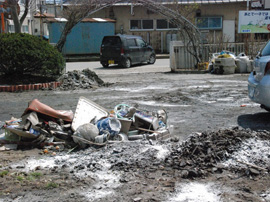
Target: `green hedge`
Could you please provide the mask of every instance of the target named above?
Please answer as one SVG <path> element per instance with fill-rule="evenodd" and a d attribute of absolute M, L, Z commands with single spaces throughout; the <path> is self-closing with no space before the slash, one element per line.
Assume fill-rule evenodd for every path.
<path fill-rule="evenodd" d="M 64 59 L 62 55 L 52 46 L 46 41 L 39 38 L 39 37 L 27 34 L 17 33 L 11 33 L 7 34 L 0 34 L 0 74 L 7 76 L 16 75 L 38 75 L 44 77 L 58 77 L 61 73 L 65 65 Z"/>

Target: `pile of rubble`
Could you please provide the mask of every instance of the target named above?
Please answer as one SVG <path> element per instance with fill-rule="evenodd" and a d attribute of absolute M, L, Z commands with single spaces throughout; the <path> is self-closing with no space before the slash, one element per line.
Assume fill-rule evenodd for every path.
<path fill-rule="evenodd" d="M 141 110 L 136 106 L 129 106 L 126 104 L 119 104 L 110 112 L 97 104 L 83 97 L 80 97 L 75 113 L 71 111 L 56 110 L 40 102 L 36 99 L 30 102 L 28 107 L 24 112 L 21 119 L 12 118 L 11 120 L 5 122 L 3 126 L 5 133 L 4 137 L 0 138 L 0 144 L 12 144 L 18 146 L 25 146 L 45 148 L 49 147 L 55 150 L 54 147 L 61 148 L 85 148 L 89 146 L 103 146 L 109 143 L 122 142 L 133 140 L 140 140 L 144 139 L 150 142 L 160 139 L 167 138 L 170 134 L 167 125 L 167 114 L 165 110 L 159 110 L 156 112 L 152 112 Z M 44 152 L 49 153 L 46 149 Z M 5 150 L 5 147 L 1 149 Z"/>
<path fill-rule="evenodd" d="M 221 163 L 229 159 L 233 159 L 237 152 L 243 145 L 245 141 L 252 138 L 259 139 L 266 139 L 269 141 L 270 137 L 268 132 L 257 132 L 249 130 L 235 128 L 233 129 L 220 130 L 215 132 L 209 132 L 199 133 L 191 135 L 189 139 L 180 145 L 174 146 L 169 156 L 165 159 L 164 164 L 167 167 L 173 167 L 174 169 L 181 170 L 181 177 L 186 178 L 200 177 L 212 173 L 222 173 L 224 169 L 229 169 L 231 168 Z M 269 161 L 263 163 L 259 167 L 258 164 L 252 164 L 248 162 L 243 161 L 242 159 L 236 160 L 238 164 L 244 164 L 246 167 L 240 170 L 238 165 L 235 172 L 243 172 L 249 175 L 256 174 L 260 174 L 260 172 L 264 172 L 270 169 L 269 165 Z M 259 156 L 263 152 L 258 150 Z M 250 152 L 254 154 L 256 152 L 252 151 Z M 245 158 L 249 158 L 246 155 Z M 248 147 L 251 148 L 250 144 Z"/>
<path fill-rule="evenodd" d="M 89 69 L 85 69 L 81 71 L 77 70 L 75 70 L 64 74 L 57 80 L 61 83 L 60 88 L 60 90 L 66 90 L 85 89 L 95 88 L 106 85 L 105 84 L 104 81 L 97 76 L 97 74 Z"/>

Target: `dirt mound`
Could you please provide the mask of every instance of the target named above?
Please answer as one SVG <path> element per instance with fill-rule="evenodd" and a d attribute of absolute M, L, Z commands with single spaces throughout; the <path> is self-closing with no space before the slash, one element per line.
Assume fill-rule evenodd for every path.
<path fill-rule="evenodd" d="M 81 71 L 77 70 L 75 70 L 64 74 L 57 80 L 61 82 L 60 90 L 73 90 L 82 88 L 83 89 L 98 88 L 96 87 L 104 86 L 105 84 L 103 80 L 99 78 L 97 74 L 89 69 L 85 69 Z"/>
<path fill-rule="evenodd" d="M 269 170 L 269 161 L 268 157 L 263 162 L 261 157 L 265 150 L 269 151 L 269 143 L 270 137 L 267 131 L 258 132 L 235 128 L 234 129 L 218 130 L 220 131 L 199 133 L 191 135 L 189 139 L 182 144 L 173 147 L 171 152 L 164 162 L 166 167 L 172 167 L 176 169 L 182 170 L 182 177 L 187 178 L 204 176 L 213 173 L 222 173 L 224 169 L 233 169 L 234 172 L 241 172 L 248 175 L 257 175 Z M 250 152 L 244 154 L 240 154 L 243 149 Z"/>

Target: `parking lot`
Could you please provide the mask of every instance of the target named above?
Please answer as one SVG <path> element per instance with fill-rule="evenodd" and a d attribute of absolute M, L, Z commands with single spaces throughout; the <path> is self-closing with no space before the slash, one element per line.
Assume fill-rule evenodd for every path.
<path fill-rule="evenodd" d="M 42 102 L 56 109 L 71 110 L 75 111 L 79 97 L 83 96 L 110 110 L 114 108 L 117 104 L 126 103 L 130 105 L 137 104 L 141 107 L 150 110 L 165 109 L 168 113 L 170 124 L 174 126 L 174 133 L 183 139 L 189 134 L 193 132 L 199 132 L 235 126 L 241 126 L 245 128 L 260 129 L 266 129 L 270 127 L 266 119 L 270 117 L 265 110 L 260 109 L 259 105 L 250 101 L 247 95 L 247 82 L 248 74 L 217 75 L 205 74 L 180 74 L 170 73 L 169 63 L 169 59 L 158 59 L 155 65 L 146 65 L 136 66 L 126 69 L 119 67 L 114 67 L 104 68 L 97 62 L 68 63 L 66 70 L 82 69 L 89 68 L 97 73 L 100 78 L 106 82 L 113 83 L 108 87 L 104 87 L 94 90 L 56 91 L 35 91 L 15 93 L 1 93 L 0 108 L 1 108 L 0 121 L 8 120 L 12 117 L 20 117 L 23 112 L 27 107 L 27 103 L 33 99 L 38 99 Z"/>
<path fill-rule="evenodd" d="M 0 197 L 0 201 L 27 201 L 32 200 L 55 201 L 173 201 L 223 201 L 269 201 L 269 174 L 265 172 L 269 159 L 262 151 L 269 153 L 268 132 L 261 132 L 256 139 L 253 131 L 245 130 L 249 128 L 257 131 L 270 130 L 269 113 L 261 109 L 259 105 L 250 101 L 247 95 L 247 82 L 248 74 L 214 75 L 210 74 L 178 74 L 170 72 L 168 60 L 157 60 L 156 65 L 146 65 L 136 66 L 126 69 L 119 67 L 102 68 L 99 62 L 67 63 L 67 71 L 89 68 L 97 73 L 100 78 L 109 83 L 107 86 L 92 89 L 31 91 L 12 93 L 2 92 L 0 102 L 0 123 L 13 117 L 19 118 L 27 107 L 29 101 L 36 99 L 57 110 L 75 110 L 80 96 L 84 97 L 95 102 L 110 111 L 117 105 L 123 103 L 131 106 L 136 105 L 143 110 L 155 111 L 161 109 L 165 109 L 168 115 L 168 123 L 170 132 L 179 142 L 168 141 L 151 144 L 147 141 L 134 141 L 112 144 L 99 148 L 91 147 L 69 153 L 65 151 L 58 153 L 54 156 L 45 154 L 39 149 L 9 151 L 2 153 L 1 167 L 12 174 L 3 177 L 2 184 L 3 188 Z M 209 167 L 202 166 L 208 164 L 208 156 L 203 153 L 209 149 L 211 143 L 210 156 L 214 159 L 219 159 L 214 156 L 218 154 L 222 155 L 233 149 L 237 152 L 232 154 L 230 160 L 237 158 L 255 164 L 260 161 L 259 170 L 250 170 L 245 164 L 237 162 L 233 168 L 227 161 L 222 161 L 223 167 L 219 167 L 215 164 Z M 191 141 L 185 146 L 185 142 L 192 133 L 198 138 L 203 138 L 198 142 Z M 31 181 L 27 179 L 32 172 L 40 174 L 41 178 Z M 189 150 L 185 157 L 180 151 L 184 148 Z M 235 144 L 239 139 L 244 145 Z M 244 137 L 253 137 L 247 142 Z M 213 142 L 209 141 L 211 137 L 215 137 Z M 217 149 L 225 147 L 225 151 Z M 183 164 L 183 158 L 188 162 Z M 14 172 L 19 176 L 13 177 Z M 196 154 L 196 161 L 192 158 Z M 55 187 L 48 188 L 48 184 Z M 245 128 L 240 130 L 234 127 Z M 194 154 L 196 150 L 201 152 Z M 200 164 L 197 160 L 205 163 Z M 22 181 L 18 182 L 19 177 Z"/>

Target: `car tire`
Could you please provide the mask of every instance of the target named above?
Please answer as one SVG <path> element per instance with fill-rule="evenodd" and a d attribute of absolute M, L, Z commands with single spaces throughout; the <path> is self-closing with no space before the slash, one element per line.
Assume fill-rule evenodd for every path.
<path fill-rule="evenodd" d="M 269 112 L 270 112 L 270 108 L 266 107 L 265 105 L 261 104 L 260 107 L 265 110 Z"/>
<path fill-rule="evenodd" d="M 105 68 L 109 67 L 109 64 L 107 63 L 102 63 L 102 66 Z"/>
<path fill-rule="evenodd" d="M 148 61 L 148 64 L 154 64 L 156 60 L 156 58 L 155 54 L 151 54 Z"/>
<path fill-rule="evenodd" d="M 122 66 L 126 68 L 130 68 L 131 66 L 131 60 L 128 58 L 127 57 L 124 61 Z"/>

